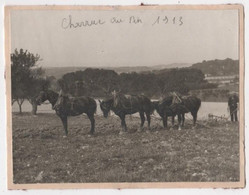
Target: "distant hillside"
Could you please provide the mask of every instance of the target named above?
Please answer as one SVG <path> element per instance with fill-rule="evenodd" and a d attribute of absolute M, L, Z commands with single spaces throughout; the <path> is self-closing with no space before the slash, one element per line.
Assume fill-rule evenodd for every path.
<path fill-rule="evenodd" d="M 128 73 L 129 72 L 149 72 L 153 70 L 160 70 L 170 68 L 177 68 L 187 67 L 191 66 L 191 64 L 183 63 L 172 63 L 174 64 L 162 65 L 158 65 L 147 67 L 149 66 L 142 66 L 124 67 L 95 67 L 93 68 L 97 68 L 113 70 L 119 74 L 124 72 Z M 58 79 L 59 78 L 61 78 L 64 74 L 68 73 L 82 70 L 82 71 L 90 67 L 50 67 L 46 68 L 43 68 L 46 70 L 46 74 L 49 76 L 53 76 Z"/>
<path fill-rule="evenodd" d="M 145 72 L 157 72 L 161 70 L 167 71 L 167 69 L 176 68 L 181 68 L 188 67 L 195 68 L 201 70 L 204 74 L 208 74 L 211 76 L 225 76 L 239 74 L 239 62 L 238 60 L 234 60 L 227 58 L 228 59 L 220 60 L 215 59 L 217 60 L 204 61 L 199 63 L 196 63 L 191 66 L 191 64 L 185 63 L 175 63 L 164 65 L 146 66 L 142 66 L 120 67 L 91 67 L 94 68 L 99 68 L 104 69 L 113 70 L 119 74 L 121 73 L 138 72 L 136 73 Z M 61 78 L 64 74 L 81 70 L 83 71 L 87 68 L 90 68 L 88 67 L 82 67 L 78 66 L 80 67 L 53 67 L 45 68 L 46 72 L 46 74 L 50 76 L 54 76 L 56 79 Z"/>
<path fill-rule="evenodd" d="M 48 67 L 44 68 L 46 73 L 46 75 L 50 76 L 54 76 L 56 79 L 60 78 L 65 74 L 71 72 L 79 71 L 82 70 L 82 71 L 86 69 L 86 67 L 51 67 L 47 68 Z"/>
<path fill-rule="evenodd" d="M 173 64 L 163 65 L 158 65 L 151 67 L 153 70 L 159 70 L 167 68 L 167 69 L 172 68 L 180 68 L 189 67 L 192 65 L 188 63 L 171 63 Z"/>
<path fill-rule="evenodd" d="M 200 63 L 193 64 L 192 67 L 193 68 L 199 69 L 205 74 L 210 74 L 210 76 L 225 76 L 239 74 L 239 60 L 233 60 L 228 58 L 224 60 L 217 60 L 204 61 Z"/>

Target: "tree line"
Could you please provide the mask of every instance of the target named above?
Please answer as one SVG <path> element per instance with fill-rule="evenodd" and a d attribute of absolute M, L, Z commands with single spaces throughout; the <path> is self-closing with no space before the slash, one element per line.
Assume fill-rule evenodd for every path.
<path fill-rule="evenodd" d="M 57 91 L 61 89 L 65 92 L 73 96 L 90 96 L 96 98 L 102 98 L 110 94 L 113 90 L 120 91 L 125 94 L 137 95 L 138 94 L 143 94 L 151 98 L 158 98 L 164 96 L 173 91 L 183 94 L 187 94 L 191 90 L 215 88 L 218 85 L 209 83 L 204 79 L 205 77 L 201 70 L 194 68 L 180 68 L 166 69 L 155 72 L 137 73 L 137 72 L 117 74 L 114 70 L 88 68 L 83 71 L 78 71 L 65 74 L 61 78 L 57 80 L 52 76 L 48 77 L 43 69 L 38 64 L 41 60 L 40 56 L 21 49 L 18 52 L 17 48 L 11 56 L 12 105 L 15 101 L 19 106 L 19 111 L 22 112 L 22 104 L 26 98 L 32 105 L 32 113 L 36 115 L 37 106 L 35 100 L 40 91 L 50 89 Z"/>
<path fill-rule="evenodd" d="M 131 95 L 143 94 L 151 98 L 158 98 L 162 96 L 166 95 L 170 92 L 174 91 L 178 92 L 182 94 L 187 94 L 191 90 L 213 88 L 218 86 L 215 84 L 211 84 L 204 80 L 204 74 L 200 70 L 192 68 L 181 68 L 167 69 L 160 71 L 156 73 L 151 72 L 141 73 L 134 72 L 117 74 L 116 72 L 112 70 L 87 68 L 83 71 L 79 71 L 68 73 L 62 76 L 58 81 L 59 86 L 67 93 L 74 95 L 80 94 L 81 95 L 86 95 L 94 97 L 103 97 L 111 93 L 112 90 L 120 91 L 125 94 L 133 94 Z M 82 83 L 79 85 L 77 84 Z"/>
<path fill-rule="evenodd" d="M 216 60 L 212 60 L 206 61 L 205 60 L 199 63 L 196 63 L 192 65 L 192 68 L 196 68 L 201 70 L 204 74 L 207 74 L 211 76 L 221 76 L 234 75 L 238 75 L 239 73 L 239 60 L 233 60 L 229 58 L 222 60 L 214 59 Z"/>

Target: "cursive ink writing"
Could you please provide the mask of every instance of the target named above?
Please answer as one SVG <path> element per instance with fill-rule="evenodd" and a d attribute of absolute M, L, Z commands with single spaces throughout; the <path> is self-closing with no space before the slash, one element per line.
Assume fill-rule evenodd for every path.
<path fill-rule="evenodd" d="M 166 16 L 163 17 L 159 16 L 154 21 L 152 24 L 152 26 L 156 25 L 157 24 L 162 24 L 160 23 L 164 24 L 168 24 L 170 23 L 175 25 L 179 25 L 179 26 L 183 25 L 183 17 L 181 17 L 183 16 L 170 18 Z"/>
<path fill-rule="evenodd" d="M 143 19 L 139 16 L 132 16 L 134 15 L 124 17 L 118 16 L 111 16 L 113 17 L 102 19 L 104 18 L 92 19 L 85 19 L 78 21 L 74 19 L 72 15 L 68 15 L 68 16 L 63 18 L 61 22 L 61 27 L 64 29 L 73 29 L 87 27 L 97 26 L 101 26 L 105 24 L 114 25 L 129 24 L 133 25 L 146 24 L 154 26 L 161 25 L 171 25 L 180 26 L 184 25 L 184 21 L 182 16 L 168 16 L 166 15 L 162 16 L 157 16 L 154 18 L 152 18 L 152 22 L 150 19 L 145 20 L 143 17 Z"/>
<path fill-rule="evenodd" d="M 139 17 L 131 16 L 129 19 L 129 23 L 131 24 L 135 24 L 142 23 L 142 21 Z"/>
<path fill-rule="evenodd" d="M 113 24 L 117 24 L 125 22 L 124 21 L 124 20 L 116 17 L 112 17 L 110 20 L 110 22 Z"/>
<path fill-rule="evenodd" d="M 102 19 L 92 20 L 86 20 L 78 22 L 74 22 L 71 15 L 70 14 L 67 18 L 63 18 L 62 20 L 61 27 L 64 29 L 79 28 L 84 27 L 88 27 L 101 25 L 105 24 L 105 21 L 100 20 Z"/>

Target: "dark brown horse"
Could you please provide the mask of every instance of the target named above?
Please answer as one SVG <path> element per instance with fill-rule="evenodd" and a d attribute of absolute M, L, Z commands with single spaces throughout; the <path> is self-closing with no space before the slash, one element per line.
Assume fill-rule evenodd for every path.
<path fill-rule="evenodd" d="M 175 114 L 181 117 L 178 118 L 178 129 L 181 130 L 181 126 L 184 126 L 185 117 L 184 116 L 185 113 L 189 113 L 190 112 L 193 117 L 193 123 L 194 127 L 196 125 L 197 115 L 199 109 L 201 105 L 201 100 L 198 98 L 194 96 L 187 96 L 181 97 L 174 93 L 173 92 L 173 97 L 171 107 L 170 105 L 170 110 Z"/>
<path fill-rule="evenodd" d="M 173 96 L 168 96 L 159 101 L 154 101 L 152 102 L 154 107 L 154 108 L 160 116 L 162 119 L 164 128 L 167 128 L 167 125 L 168 117 L 172 117 L 172 127 L 174 124 L 174 119 L 176 115 L 170 108 L 170 107 L 172 104 Z"/>
<path fill-rule="evenodd" d="M 79 97 L 69 97 L 61 93 L 59 95 L 55 92 L 54 92 L 50 90 L 48 91 L 44 91 L 40 92 L 40 94 L 37 99 L 37 103 L 40 104 L 45 101 L 47 100 L 51 103 L 53 108 L 56 112 L 56 113 L 60 118 L 63 124 L 66 136 L 68 133 L 68 129 L 67 120 L 68 116 L 77 116 L 81 114 L 86 113 L 91 122 L 91 128 L 90 133 L 92 134 L 94 133 L 95 125 L 94 113 L 96 112 L 96 108 L 97 106 L 95 100 L 89 97 L 83 97 L 85 96 Z"/>
<path fill-rule="evenodd" d="M 150 122 L 151 118 L 150 116 L 153 111 L 153 107 L 152 103 L 149 98 L 143 95 L 127 95 L 117 94 L 113 95 L 113 96 L 102 101 L 99 100 L 101 109 L 105 118 L 107 118 L 108 115 L 111 110 L 118 116 L 120 117 L 121 121 L 122 130 L 126 132 L 127 130 L 127 126 L 125 120 L 125 116 L 128 114 L 133 114 L 139 112 L 141 120 L 140 131 L 141 129 L 142 131 L 145 120 L 144 112 L 145 113 L 148 123 L 148 129 L 150 129 Z M 122 131 L 119 132 L 122 133 Z"/>

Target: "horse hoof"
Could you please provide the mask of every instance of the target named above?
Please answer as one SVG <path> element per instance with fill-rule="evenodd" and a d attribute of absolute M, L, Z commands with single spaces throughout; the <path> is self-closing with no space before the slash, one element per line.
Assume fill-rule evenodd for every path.
<path fill-rule="evenodd" d="M 174 130 L 173 126 L 172 128 L 171 126 L 169 130 L 171 131 Z"/>
<path fill-rule="evenodd" d="M 67 138 L 67 135 L 64 135 L 63 137 L 64 139 Z"/>
<path fill-rule="evenodd" d="M 121 131 L 120 130 L 119 135 L 123 135 L 124 133 L 125 132 Z"/>

